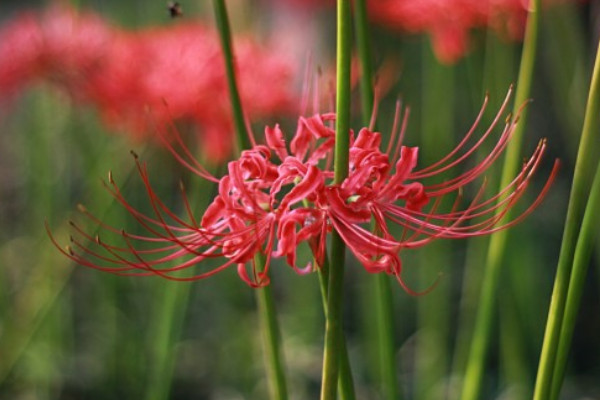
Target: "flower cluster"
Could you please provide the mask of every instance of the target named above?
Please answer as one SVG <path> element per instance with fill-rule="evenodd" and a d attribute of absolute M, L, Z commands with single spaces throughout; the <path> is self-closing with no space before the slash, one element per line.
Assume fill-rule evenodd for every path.
<path fill-rule="evenodd" d="M 489 28 L 510 39 L 516 40 L 522 37 L 526 20 L 528 1 L 518 0 L 372 0 L 368 2 L 370 16 L 373 21 L 394 29 L 413 33 L 426 32 L 431 36 L 434 51 L 438 59 L 445 63 L 454 63 L 467 52 L 469 44 L 469 30 L 477 28 Z M 561 0 L 548 0 L 543 3 L 556 2 Z"/>
<path fill-rule="evenodd" d="M 214 29 L 197 23 L 185 23 L 130 32 L 109 25 L 100 17 L 92 13 L 79 13 L 63 5 L 52 7 L 40 15 L 29 13 L 15 19 L 0 30 L 0 92 L 4 95 L 17 92 L 35 80 L 47 80 L 65 89 L 78 102 L 84 102 L 97 107 L 109 126 L 121 128 L 141 138 L 174 121 L 185 121 L 197 128 L 204 154 L 213 161 L 221 161 L 230 155 L 232 147 L 232 121 L 223 60 L 217 33 Z M 295 74 L 292 61 L 281 52 L 273 52 L 248 37 L 239 37 L 235 41 L 238 84 L 248 117 L 254 119 L 291 111 L 294 101 L 292 80 Z"/>
<path fill-rule="evenodd" d="M 556 172 L 556 164 L 544 188 L 530 206 L 508 222 L 504 221 L 506 214 L 523 195 L 540 163 L 546 143 L 541 142 L 513 181 L 498 194 L 486 197 L 484 183 L 466 206 L 462 206 L 462 188 L 480 177 L 499 157 L 509 142 L 519 116 L 507 118 L 501 134 L 490 152 L 481 160 L 452 178 L 434 184 L 428 181 L 473 159 L 476 151 L 492 134 L 507 106 L 510 92 L 490 127 L 478 138 L 472 138 L 485 109 L 487 99 L 472 127 L 461 142 L 446 156 L 428 167 L 417 169 L 418 148 L 401 145 L 408 119 L 406 111 L 401 124 L 398 116 L 389 142 L 383 152 L 381 134 L 364 127 L 356 134 L 350 132 L 349 174 L 341 184 L 334 184 L 331 164 L 335 142 L 334 130 L 330 126 L 335 119 L 335 114 L 318 114 L 308 118 L 300 117 L 295 134 L 288 146 L 279 125 L 265 128 L 265 144 L 256 144 L 228 165 L 228 173 L 218 180 L 195 162 L 185 148 L 169 147 L 180 162 L 202 177 L 218 183 L 218 193 L 199 221 L 194 217 L 186 196 L 187 222 L 170 211 L 152 189 L 145 164 L 136 161 L 154 211 L 154 216 L 143 215 L 127 202 L 112 179 L 107 187 L 147 231 L 148 235 L 134 235 L 102 225 L 106 229 L 122 236 L 127 246 L 117 247 L 86 234 L 84 230 L 73 224 L 78 235 L 63 252 L 78 263 L 122 275 L 157 275 L 176 280 L 193 280 L 207 277 L 232 265 L 237 265 L 239 276 L 252 287 L 269 284 L 269 267 L 273 258 L 284 258 L 297 273 L 307 273 L 317 266 L 297 266 L 297 248 L 302 243 L 308 243 L 319 265 L 326 256 L 326 235 L 334 228 L 368 273 L 384 272 L 396 276 L 402 285 L 400 251 L 406 248 L 420 247 L 437 238 L 462 238 L 488 234 L 515 224 L 535 208 L 546 192 Z M 198 264 L 212 258 L 223 259 L 217 267 L 183 277 L 175 272 Z M 453 205 L 442 211 L 444 201 L 449 195 Z M 264 267 L 257 267 L 256 257 L 264 257 Z M 86 248 L 85 241 L 93 241 L 98 249 Z M 90 213 L 83 209 L 84 213 L 99 223 Z"/>

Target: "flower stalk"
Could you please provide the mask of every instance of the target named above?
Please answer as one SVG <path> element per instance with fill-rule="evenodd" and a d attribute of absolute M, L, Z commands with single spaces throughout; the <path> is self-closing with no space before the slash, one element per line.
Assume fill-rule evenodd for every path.
<path fill-rule="evenodd" d="M 557 398 L 562 382 L 567 355 L 574 325 L 575 314 L 578 307 L 586 268 L 582 265 L 588 251 L 589 232 L 585 231 L 594 220 L 594 209 L 593 194 L 588 201 L 588 210 L 580 233 L 580 226 L 587 196 L 587 183 L 592 171 L 594 158 L 592 143 L 600 125 L 598 113 L 600 106 L 600 47 L 599 45 L 592 78 L 581 139 L 577 157 L 558 264 L 543 342 L 534 395 L 534 400 L 550 399 Z M 596 178 L 593 191 L 597 190 Z"/>
<path fill-rule="evenodd" d="M 280 334 L 271 287 L 267 286 L 255 290 L 264 349 L 270 397 L 274 400 L 284 400 L 288 398 L 286 380 L 283 363 L 283 357 L 280 344 Z M 225 62 L 226 73 L 236 134 L 237 144 L 239 151 L 250 148 L 249 136 L 246 127 L 244 115 L 236 78 L 233 51 L 232 47 L 230 26 L 226 6 L 224 0 L 214 0 L 213 4 Z M 264 256 L 259 251 L 254 258 L 257 270 L 260 274 L 264 270 L 265 262 Z"/>
<path fill-rule="evenodd" d="M 350 103 L 351 42 L 351 13 L 350 0 L 337 0 L 337 60 L 336 115 L 334 162 L 334 184 L 338 185 L 342 183 L 348 174 L 349 153 Z M 339 233 L 334 230 L 331 242 L 331 260 L 329 274 L 326 320 L 325 342 L 322 377 L 321 400 L 335 400 L 337 395 L 337 389 L 342 331 L 343 278 L 345 258 L 345 244 Z"/>
<path fill-rule="evenodd" d="M 481 387 L 492 327 L 497 289 L 508 235 L 506 231 L 501 231 L 491 237 L 486 260 L 486 269 L 484 274 L 472 341 L 467 363 L 461 398 L 463 400 L 475 400 L 480 398 Z M 517 111 L 530 97 L 537 47 L 539 28 L 539 16 L 541 8 L 541 0 L 535 0 L 531 4 L 532 8 L 528 14 L 523 48 L 514 105 L 515 109 L 513 114 L 517 116 Z M 520 122 L 516 127 L 510 144 L 507 148 L 499 187 L 505 187 L 511 180 L 520 165 L 520 154 L 526 113 L 522 113 Z M 511 215 L 505 215 L 502 220 L 508 220 Z"/>
<path fill-rule="evenodd" d="M 354 385 L 351 367 L 348 355 L 346 341 L 343 332 L 340 345 L 340 360 L 338 384 L 338 389 L 340 392 L 340 398 L 343 400 L 353 400 L 356 398 L 354 390 Z M 319 266 L 319 283 L 322 296 L 324 312 L 327 312 L 328 287 L 329 277 L 329 259 L 327 254 L 325 254 L 322 262 Z"/>
<path fill-rule="evenodd" d="M 236 77 L 229 20 L 225 3 L 225 0 L 214 0 L 213 2 L 215 15 L 225 63 L 226 74 L 228 85 L 236 135 L 236 139 L 238 146 L 238 151 L 250 148 L 249 138 L 247 133 L 244 115 Z"/>
<path fill-rule="evenodd" d="M 371 279 L 374 288 L 375 316 L 375 328 L 378 341 L 379 372 L 381 379 L 384 398 L 391 400 L 397 400 L 401 398 L 397 378 L 397 370 L 395 356 L 392 294 L 388 275 L 378 274 Z M 360 65 L 360 76 L 361 102 L 363 125 L 368 126 L 372 117 L 375 98 L 374 90 L 373 67 L 371 62 L 372 58 L 366 0 L 354 0 L 354 13 L 357 48 Z"/>
<path fill-rule="evenodd" d="M 576 245 L 571 276 L 569 284 L 565 307 L 552 379 L 551 400 L 558 400 L 564 378 L 567 361 L 582 295 L 591 255 L 598 232 L 597 226 L 600 221 L 600 164 L 597 169 L 585 212 L 578 240 Z"/>

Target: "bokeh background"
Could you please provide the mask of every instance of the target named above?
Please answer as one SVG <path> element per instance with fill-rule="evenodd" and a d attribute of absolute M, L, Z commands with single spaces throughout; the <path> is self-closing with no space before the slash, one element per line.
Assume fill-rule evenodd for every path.
<path fill-rule="evenodd" d="M 0 51 L 0 68 L 31 69 L 31 78 L 0 94 L 0 399 L 263 399 L 267 396 L 254 295 L 232 269 L 195 283 L 175 283 L 156 278 L 118 277 L 75 265 L 54 247 L 45 228 L 45 221 L 61 243 L 68 243 L 70 222 L 83 220 L 76 207 L 80 203 L 113 226 L 135 231 L 136 224 L 100 183 L 111 170 L 121 190 L 137 208 L 151 211 L 129 150 L 134 150 L 149 166 L 153 186 L 174 209 L 184 213 L 177 185 L 185 181 L 199 213 L 217 188 L 192 175 L 151 137 L 153 125 L 134 126 L 112 121 L 97 101 L 78 92 L 83 80 L 61 72 L 68 66 L 64 58 L 33 67 L 17 56 L 29 48 L 26 41 L 10 51 Z M 544 9 L 532 98 L 528 111 L 523 157 L 530 155 L 539 139 L 548 138 L 548 154 L 529 199 L 541 188 L 555 158 L 560 158 L 564 167 L 540 208 L 511 231 L 497 299 L 497 310 L 482 399 L 526 399 L 531 397 L 558 255 L 574 163 L 600 25 L 597 1 L 552 4 Z M 372 24 L 374 61 L 381 84 L 378 126 L 385 134 L 391 130 L 396 98 L 412 109 L 405 143 L 420 146 L 420 165 L 427 165 L 452 149 L 472 124 L 487 92 L 491 100 L 479 131 L 484 132 L 510 85 L 517 80 L 521 41 L 486 28 L 469 29 L 469 49 L 450 64 L 433 51 L 431 35 Z M 483 272 L 486 237 L 457 242 L 438 241 L 427 247 L 402 253 L 405 280 L 413 289 L 426 289 L 439 277 L 439 285 L 428 295 L 413 297 L 393 286 L 394 331 L 400 383 L 407 399 L 458 399 Z M 319 110 L 327 111 L 334 51 L 334 10 L 326 4 L 261 0 L 229 1 L 233 31 L 242 38 L 250 36 L 287 67 L 277 86 L 265 76 L 246 101 L 285 92 L 286 101 L 250 118 L 256 134 L 277 120 L 291 134 L 302 109 L 301 99 L 306 79 L 320 81 Z M 292 399 L 316 399 L 320 383 L 324 320 L 316 273 L 300 277 L 283 263 L 272 266 L 272 282 L 281 328 Z M 377 341 L 373 331 L 373 279 L 350 256 L 346 274 L 345 325 L 359 399 L 380 399 Z M 600 266 L 597 253 L 592 259 L 576 330 L 562 399 L 600 399 Z M 184 16 L 173 20 L 164 1 L 79 0 L 67 7 L 92 13 L 113 29 L 132 33 L 152 29 L 175 29 L 182 24 L 198 22 L 214 27 L 210 1 L 180 1 Z M 227 156 L 214 160 L 204 135 L 209 129 L 204 120 L 187 117 L 172 120 L 192 149 L 213 171 L 222 171 Z M 193 76 L 181 74 L 177 64 L 185 60 L 167 42 L 163 51 L 170 61 L 161 67 L 130 65 L 140 73 L 153 68 L 176 93 L 192 84 Z M 0 31 L 28 10 L 43 16 L 51 2 L 1 0 Z M 353 128 L 361 128 L 359 89 L 355 89 Z M 210 137 L 210 141 L 233 141 L 226 124 Z M 157 106 L 136 109 L 150 119 L 163 111 Z M 491 188 L 497 185 L 498 168 L 488 173 Z M 207 95 L 215 102 L 228 98 L 224 91 Z M 0 36 L 0 50 L 8 37 L 5 29 Z"/>

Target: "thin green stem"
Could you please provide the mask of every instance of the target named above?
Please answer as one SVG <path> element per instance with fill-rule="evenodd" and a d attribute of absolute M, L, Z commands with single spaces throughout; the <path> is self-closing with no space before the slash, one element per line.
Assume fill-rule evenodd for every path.
<path fill-rule="evenodd" d="M 460 376 L 464 374 L 469 351 L 481 286 L 483 271 L 481 267 L 484 261 L 489 243 L 489 237 L 480 237 L 469 240 L 462 281 L 461 296 L 461 303 L 458 318 L 458 331 L 455 342 L 455 348 L 453 356 L 453 375 Z M 496 109 L 499 103 L 497 94 L 503 97 L 503 92 L 514 78 L 514 66 L 517 53 L 513 46 L 505 43 L 489 30 L 486 35 L 483 80 L 482 87 L 487 89 L 490 94 L 490 109 Z M 496 178 L 491 176 L 489 182 L 489 187 L 497 187 Z M 478 87 L 476 103 L 480 101 L 481 91 Z M 489 150 L 482 146 L 481 156 Z"/>
<path fill-rule="evenodd" d="M 356 41 L 359 61 L 360 63 L 360 78 L 361 102 L 363 122 L 366 126 L 369 124 L 373 110 L 374 102 L 374 89 L 372 57 L 368 19 L 365 0 L 354 0 L 354 13 L 355 19 Z"/>
<path fill-rule="evenodd" d="M 354 383 L 347 348 L 345 337 L 342 331 L 340 342 L 340 368 L 338 382 L 338 388 L 342 400 L 353 400 L 356 398 L 354 390 Z M 329 282 L 329 257 L 325 248 L 325 253 L 322 261 L 319 265 L 318 270 L 319 283 L 323 306 L 324 314 L 327 315 L 328 284 Z M 303 201 L 305 207 L 309 207 L 308 202 L 305 198 Z M 315 256 L 314 261 L 317 265 L 318 261 Z"/>
<path fill-rule="evenodd" d="M 561 328 L 567 295 L 569 289 L 569 282 L 577 238 L 587 194 L 587 178 L 590 174 L 594 157 L 592 150 L 593 135 L 597 133 L 599 121 L 598 111 L 600 107 L 600 45 L 599 45 L 589 93 L 588 101 L 582 134 L 576 162 L 572 186 L 554 286 L 546 327 L 536 382 L 534 400 L 545 400 L 550 398 L 552 388 L 560 389 L 560 383 L 555 384 L 552 382 L 555 375 L 561 381 L 564 366 L 555 366 L 556 356 L 560 342 L 561 347 L 568 345 L 567 338 L 561 339 Z M 572 304 L 577 294 L 577 289 L 573 289 Z M 577 285 L 576 280 L 580 279 L 578 274 L 574 279 L 573 285 Z M 566 326 L 565 334 L 573 327 Z M 560 357 L 566 357 L 565 353 Z"/>
<path fill-rule="evenodd" d="M 491 237 L 487 255 L 486 264 L 472 342 L 468 359 L 461 399 L 466 400 L 477 400 L 480 396 L 481 386 L 491 333 L 495 306 L 496 293 L 508 235 L 506 231 L 500 231 Z M 528 16 L 515 100 L 515 112 L 530 96 L 536 53 L 539 28 L 540 0 L 534 0 L 533 7 Z M 517 172 L 520 164 L 520 154 L 525 123 L 525 116 L 523 112 L 521 119 L 514 132 L 511 142 L 507 148 L 500 183 L 500 188 L 506 187 L 511 181 Z M 511 215 L 505 215 L 504 220 L 508 219 Z"/>
<path fill-rule="evenodd" d="M 271 286 L 266 286 L 255 290 L 262 336 L 268 379 L 270 397 L 273 399 L 284 400 L 288 398 L 287 391 L 287 387 L 280 347 L 281 340 Z M 265 263 L 264 257 L 261 253 L 257 253 L 255 260 L 258 268 L 261 272 Z"/>
<path fill-rule="evenodd" d="M 188 308 L 192 285 L 188 283 L 158 281 L 155 290 L 157 291 L 154 317 L 151 328 L 152 346 L 152 364 L 149 368 L 148 380 L 145 384 L 145 400 L 163 400 L 171 398 L 170 394 L 175 364 L 177 356 L 176 345 L 181 336 L 181 332 L 184 326 L 186 312 Z M 207 188 L 213 183 L 201 180 L 200 184 L 194 186 L 191 192 L 186 194 L 190 202 L 197 205 L 199 209 L 204 209 L 211 199 L 206 194 L 211 193 Z M 184 271 L 178 271 L 179 276 L 183 276 Z"/>
<path fill-rule="evenodd" d="M 255 292 L 263 340 L 270 395 L 272 399 L 283 400 L 287 399 L 287 386 L 283 364 L 283 356 L 280 347 L 280 336 L 271 286 L 255 289 Z M 234 59 L 231 41 L 230 25 L 224 0 L 214 0 L 214 9 L 222 47 L 236 133 L 237 145 L 239 151 L 250 147 L 249 137 L 246 129 L 245 120 L 237 84 L 234 66 Z M 259 272 L 264 269 L 264 257 L 259 253 L 255 258 L 256 267 Z"/>
<path fill-rule="evenodd" d="M 244 115 L 236 78 L 230 26 L 226 6 L 224 0 L 215 0 L 213 1 L 216 20 L 221 42 L 222 52 L 223 52 L 227 79 L 233 116 L 237 142 L 239 151 L 250 147 L 249 138 L 247 133 Z"/>
<path fill-rule="evenodd" d="M 161 289 L 156 306 L 157 313 L 154 321 L 152 341 L 153 361 L 150 369 L 149 380 L 145 386 L 145 400 L 162 400 L 169 399 L 175 359 L 175 343 L 179 339 L 189 299 L 190 289 L 190 284 L 185 284 L 173 282 L 161 282 L 157 289 Z"/>
<path fill-rule="evenodd" d="M 388 275 L 378 274 L 372 277 L 373 282 L 376 312 L 375 317 L 376 321 L 375 328 L 378 341 L 380 372 L 384 398 L 392 400 L 397 400 L 401 399 L 397 376 L 397 370 L 395 357 L 394 342 L 393 314 L 392 295 Z M 375 96 L 374 89 L 372 58 L 368 20 L 365 0 L 354 0 L 354 9 L 357 49 L 361 69 L 360 80 L 362 114 L 363 124 L 368 127 L 372 116 Z"/>
<path fill-rule="evenodd" d="M 329 272 L 325 341 L 321 395 L 321 400 L 335 400 L 337 393 L 337 385 L 339 369 L 339 359 L 342 330 L 343 279 L 345 256 L 345 245 L 339 234 L 335 230 L 332 235 L 331 248 L 331 262 Z M 338 0 L 337 5 L 337 80 L 336 103 L 336 138 L 334 168 L 334 184 L 340 184 L 346 177 L 348 173 L 349 149 L 350 102 L 351 14 L 350 0 Z"/>

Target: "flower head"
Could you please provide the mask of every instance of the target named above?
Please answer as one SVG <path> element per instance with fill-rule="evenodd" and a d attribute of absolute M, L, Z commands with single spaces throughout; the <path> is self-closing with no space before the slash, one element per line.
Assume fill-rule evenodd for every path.
<path fill-rule="evenodd" d="M 330 124 L 335 120 L 335 114 L 321 114 L 299 119 L 296 131 L 288 146 L 283 132 L 278 125 L 265 128 L 265 143 L 255 145 L 228 164 L 228 173 L 219 180 L 205 171 L 184 148 L 169 147 L 178 160 L 204 178 L 218 183 L 218 193 L 197 223 L 185 198 L 188 220 L 183 220 L 167 208 L 152 189 L 145 164 L 136 162 L 156 215 L 146 217 L 129 205 L 111 178 L 107 186 L 112 193 L 145 228 L 147 236 L 133 235 L 102 225 L 107 230 L 121 234 L 127 246 L 116 247 L 94 238 L 98 251 L 86 249 L 81 239 L 73 238 L 73 244 L 64 253 L 81 264 L 123 275 L 158 275 L 177 280 L 191 280 L 203 278 L 236 264 L 240 277 L 251 286 L 268 285 L 270 260 L 282 257 L 298 273 L 306 273 L 318 266 L 297 266 L 297 248 L 302 243 L 308 243 L 319 265 L 325 256 L 326 236 L 335 228 L 351 251 L 369 273 L 384 272 L 396 276 L 403 286 L 400 253 L 405 249 L 420 247 L 438 238 L 464 238 L 489 234 L 517 223 L 536 207 L 550 186 L 557 169 L 556 164 L 545 186 L 526 210 L 506 223 L 504 216 L 521 198 L 539 165 L 546 147 L 542 140 L 513 181 L 499 193 L 490 197 L 484 197 L 485 182 L 466 206 L 462 205 L 462 188 L 478 179 L 496 161 L 508 144 L 519 117 L 507 118 L 501 133 L 489 154 L 454 177 L 435 184 L 430 180 L 471 160 L 481 144 L 490 139 L 506 108 L 510 97 L 510 92 L 489 128 L 477 139 L 472 138 L 486 107 L 487 99 L 472 127 L 458 145 L 439 161 L 425 168 L 418 168 L 418 148 L 402 145 L 408 111 L 401 122 L 397 117 L 392 136 L 384 151 L 381 134 L 366 128 L 351 134 L 348 177 L 340 184 L 333 184 L 332 160 L 335 136 Z M 220 258 L 219 265 L 209 270 L 183 278 L 171 273 L 195 265 L 210 258 Z M 259 254 L 266 258 L 265 270 L 257 270 L 254 259 Z M 75 229 L 86 240 L 94 239 L 75 225 Z M 445 198 L 452 199 L 449 209 L 441 210 Z"/>

